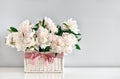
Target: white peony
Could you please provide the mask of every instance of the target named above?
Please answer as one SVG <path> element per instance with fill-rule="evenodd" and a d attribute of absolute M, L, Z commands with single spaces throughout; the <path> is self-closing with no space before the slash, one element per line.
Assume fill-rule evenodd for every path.
<path fill-rule="evenodd" d="M 21 37 L 18 33 L 19 32 L 12 32 L 14 33 L 10 33 L 7 37 L 6 42 L 6 44 L 10 46 L 18 48 L 16 49 L 18 50 L 22 50 L 21 47 L 22 46 Z M 19 45 L 19 46 L 18 47 L 18 45 Z M 26 48 L 26 47 L 25 46 L 25 48 Z"/>
<path fill-rule="evenodd" d="M 60 46 L 64 46 L 64 39 L 60 36 L 54 35 L 52 43 L 53 44 Z"/>
<path fill-rule="evenodd" d="M 45 28 L 41 26 L 41 21 L 39 24 L 38 30 L 36 26 L 37 31 L 32 30 L 33 26 L 28 20 L 24 21 L 19 25 L 18 32 L 15 32 L 9 33 L 7 37 L 6 38 L 6 44 L 12 47 L 17 48 L 18 51 L 34 51 L 34 49 L 35 47 L 38 51 L 40 46 L 43 49 L 47 47 L 47 46 L 51 46 L 49 47 L 51 48 L 49 52 L 46 53 L 52 52 L 55 53 L 65 53 L 63 54 L 71 53 L 72 51 L 73 46 L 76 44 L 77 40 L 77 38 L 72 34 L 64 32 L 63 31 L 62 36 L 61 36 L 54 34 L 58 32 L 58 29 L 54 22 L 49 18 L 46 17 L 44 18 L 45 22 L 46 28 Z M 66 30 L 70 30 L 74 32 L 74 33 L 78 33 L 79 30 L 77 29 L 78 27 L 76 21 L 71 19 L 67 19 L 69 20 L 65 21 L 61 28 L 65 31 Z M 31 49 L 28 48 L 32 47 L 31 48 Z"/>
<path fill-rule="evenodd" d="M 33 32 L 30 24 L 28 20 L 27 20 L 23 22 L 19 25 L 18 32 L 14 32 L 10 33 L 7 37 L 6 44 L 12 46 L 12 47 L 16 47 L 18 51 L 25 51 L 27 47 L 33 46 L 35 44 L 33 36 L 34 32 Z"/>
<path fill-rule="evenodd" d="M 60 36 L 54 35 L 52 42 L 52 46 L 51 44 L 52 48 L 51 52 L 52 50 L 52 52 L 61 53 L 63 52 L 64 45 L 64 41 L 62 37 Z"/>
<path fill-rule="evenodd" d="M 22 22 L 19 26 L 18 31 L 19 32 L 18 35 L 19 33 L 18 37 L 19 36 L 17 40 L 19 40 L 17 43 L 19 44 L 16 44 L 16 47 L 20 50 L 25 50 L 27 46 L 28 47 L 36 45 L 35 44 L 33 36 L 35 32 L 32 30 L 33 25 L 31 24 L 30 23 L 28 20 L 26 20 Z"/>
<path fill-rule="evenodd" d="M 72 34 L 67 33 L 63 33 L 62 37 L 64 41 L 65 46 L 73 46 L 77 41 L 76 37 Z"/>
<path fill-rule="evenodd" d="M 30 23 L 28 20 L 26 20 L 22 22 L 19 26 L 18 31 L 22 33 L 25 38 L 27 37 L 30 38 L 28 37 L 33 37 L 34 32 L 35 33 L 32 29 L 33 25 L 31 24 Z"/>
<path fill-rule="evenodd" d="M 74 32 L 77 33 L 78 33 L 79 30 L 78 27 L 77 23 L 74 19 L 73 21 L 71 17 L 70 19 L 67 19 L 69 20 L 62 22 L 64 23 L 62 27 L 63 30 L 68 30 L 69 29 Z"/>
<path fill-rule="evenodd" d="M 64 46 L 63 50 L 64 54 L 71 53 L 72 52 L 72 48 L 75 44 L 77 41 L 77 40 L 73 34 L 65 33 L 63 33 L 62 37 L 64 41 Z"/>
<path fill-rule="evenodd" d="M 39 44 L 41 48 L 45 48 L 50 45 L 50 41 L 48 39 L 48 35 L 49 33 L 47 29 L 42 27 L 43 26 L 40 26 L 37 32 L 38 39 L 37 39 Z"/>
<path fill-rule="evenodd" d="M 66 54 L 71 53 L 72 53 L 72 48 L 73 50 L 72 46 L 65 46 L 63 50 L 64 54 L 68 55 Z"/>
<path fill-rule="evenodd" d="M 15 42 L 13 38 L 15 37 L 13 36 L 17 33 L 9 33 L 7 37 L 6 38 L 6 45 L 13 47 L 15 47 Z"/>
<path fill-rule="evenodd" d="M 33 46 L 34 44 L 34 39 L 32 38 L 27 38 L 29 37 L 25 38 L 21 32 L 17 32 L 16 35 L 15 34 L 13 39 L 15 42 L 15 47 L 16 47 L 18 51 L 25 51 L 27 47 Z"/>
<path fill-rule="evenodd" d="M 49 32 L 46 28 L 44 28 L 41 26 L 40 26 L 37 32 L 38 37 L 39 36 L 43 36 L 47 37 Z"/>
<path fill-rule="evenodd" d="M 27 31 L 25 32 L 31 32 L 32 31 L 31 26 L 32 28 L 32 24 L 30 24 L 29 20 L 26 20 L 24 21 L 20 24 L 18 29 L 20 30 L 18 31 L 25 31 L 23 32 Z"/>
<path fill-rule="evenodd" d="M 57 26 L 56 26 L 54 22 L 53 24 L 53 21 L 49 18 L 45 17 L 45 19 L 44 17 L 47 29 L 51 30 L 51 32 L 56 33 L 54 32 L 58 32 Z"/>
<path fill-rule="evenodd" d="M 55 45 L 50 46 L 52 47 L 52 48 L 51 52 L 58 53 L 62 53 L 63 51 L 63 47 Z"/>
<path fill-rule="evenodd" d="M 72 34 L 67 33 L 63 33 L 63 35 L 61 36 L 54 35 L 53 38 L 52 43 L 51 47 L 52 45 L 52 50 L 50 51 L 58 53 L 62 53 L 62 52 L 66 54 L 69 53 L 73 52 L 72 51 L 72 48 L 76 42 L 77 41 L 74 35 Z"/>

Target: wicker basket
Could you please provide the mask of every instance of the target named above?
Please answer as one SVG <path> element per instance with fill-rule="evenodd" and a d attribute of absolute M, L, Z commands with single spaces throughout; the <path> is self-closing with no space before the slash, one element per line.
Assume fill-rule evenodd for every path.
<path fill-rule="evenodd" d="M 40 73 L 42 74 L 37 73 L 33 74 L 34 73 L 25 73 L 24 75 L 24 79 L 64 79 L 64 74 L 62 73 Z"/>
<path fill-rule="evenodd" d="M 34 63 L 34 65 L 30 63 L 31 61 L 31 59 L 28 59 L 24 58 L 24 72 L 63 72 L 63 58 L 55 58 L 53 62 L 51 63 L 45 64 L 45 62 L 43 58 L 40 58 L 36 63 L 35 65 Z"/>

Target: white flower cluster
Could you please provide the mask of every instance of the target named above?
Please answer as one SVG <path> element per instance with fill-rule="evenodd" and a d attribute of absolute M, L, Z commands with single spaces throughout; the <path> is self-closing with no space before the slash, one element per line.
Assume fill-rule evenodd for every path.
<path fill-rule="evenodd" d="M 34 25 L 32 24 L 27 20 L 23 22 L 19 25 L 18 29 L 14 28 L 15 27 L 10 27 L 9 32 L 10 30 L 10 32 L 6 38 L 6 44 L 12 47 L 13 47 L 17 48 L 18 51 L 35 51 L 49 53 L 49 52 L 58 53 L 71 53 L 72 51 L 73 46 L 76 46 L 77 49 L 80 49 L 79 45 L 77 44 L 78 43 L 76 42 L 80 40 L 79 36 L 81 35 L 77 32 L 79 31 L 78 28 L 76 21 L 75 21 L 71 19 L 68 20 L 64 22 L 63 23 L 60 27 L 60 25 L 55 25 L 55 23 L 49 18 L 45 17 L 45 18 L 39 21 L 40 22 Z"/>

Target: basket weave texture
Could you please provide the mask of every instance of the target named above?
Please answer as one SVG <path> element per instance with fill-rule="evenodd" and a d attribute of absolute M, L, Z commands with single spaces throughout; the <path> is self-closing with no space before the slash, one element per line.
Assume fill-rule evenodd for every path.
<path fill-rule="evenodd" d="M 25 59 L 24 57 L 24 72 L 63 72 L 63 58 L 55 58 L 53 62 L 51 63 L 46 64 L 43 58 L 40 58 L 36 63 L 35 65 L 34 63 L 34 65 L 30 63 L 31 61 L 31 59 Z"/>

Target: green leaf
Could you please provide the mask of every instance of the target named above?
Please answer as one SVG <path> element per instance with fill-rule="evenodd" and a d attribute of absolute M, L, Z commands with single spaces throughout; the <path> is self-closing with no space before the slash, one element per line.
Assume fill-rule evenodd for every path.
<path fill-rule="evenodd" d="M 43 50 L 40 46 L 39 48 L 39 52 L 44 52 L 44 48 Z"/>
<path fill-rule="evenodd" d="M 10 32 L 18 32 L 18 30 L 14 27 L 9 27 L 11 28 L 7 30 Z"/>
<path fill-rule="evenodd" d="M 80 50 L 80 46 L 77 44 L 75 44 L 76 49 Z"/>
<path fill-rule="evenodd" d="M 31 47 L 27 47 L 26 50 L 29 49 L 34 48 L 35 51 L 39 51 L 33 46 L 29 46 Z"/>
<path fill-rule="evenodd" d="M 48 46 L 44 49 L 44 52 L 49 52 L 51 48 L 52 47 Z"/>
<path fill-rule="evenodd" d="M 36 41 L 37 35 L 38 34 L 35 34 L 33 35 L 34 41 Z"/>
<path fill-rule="evenodd" d="M 50 33 L 52 33 L 51 29 L 49 32 Z"/>
<path fill-rule="evenodd" d="M 81 35 L 79 32 L 77 35 Z"/>
<path fill-rule="evenodd" d="M 57 34 L 55 35 L 62 36 L 63 33 L 63 29 L 62 31 L 61 26 L 57 25 L 58 31 L 58 32 L 54 34 Z"/>
<path fill-rule="evenodd" d="M 72 31 L 70 29 L 68 30 L 64 30 L 63 32 L 69 33 L 74 35 L 77 39 L 80 34 L 80 33 L 77 34 Z"/>
<path fill-rule="evenodd" d="M 46 27 L 45 20 L 43 18 L 42 25 L 45 29 Z"/>
<path fill-rule="evenodd" d="M 18 30 L 14 27 L 10 27 L 10 29 L 14 32 L 18 32 Z"/>
<path fill-rule="evenodd" d="M 80 37 L 78 40 L 78 43 L 81 39 Z"/>
<path fill-rule="evenodd" d="M 63 25 L 68 26 L 66 23 L 63 23 Z"/>
<path fill-rule="evenodd" d="M 35 48 L 34 49 L 35 51 L 39 51 Z"/>
<path fill-rule="evenodd" d="M 58 54 L 59 53 L 55 53 L 55 58 Z"/>
<path fill-rule="evenodd" d="M 65 23 L 62 24 L 64 25 L 69 29 L 67 30 L 63 31 L 69 33 L 76 35 L 75 36 L 77 39 L 79 35 L 82 35 L 79 33 L 77 34 L 72 31 L 71 32 L 71 28 L 70 30 L 69 27 L 70 26 Z"/>
<path fill-rule="evenodd" d="M 39 48 L 39 52 L 49 52 L 51 48 L 52 47 L 48 46 L 44 49 L 43 50 L 40 46 Z"/>
<path fill-rule="evenodd" d="M 65 23 L 62 24 L 64 25 L 69 29 L 70 26 Z"/>
<path fill-rule="evenodd" d="M 34 46 L 30 46 L 30 48 L 34 48 Z"/>
<path fill-rule="evenodd" d="M 39 23 L 35 24 L 35 25 L 32 29 L 36 31 L 37 31 L 39 27 Z"/>
<path fill-rule="evenodd" d="M 12 32 L 12 30 L 8 29 L 9 32 Z"/>
<path fill-rule="evenodd" d="M 15 42 L 10 42 L 11 45 L 15 45 Z"/>

